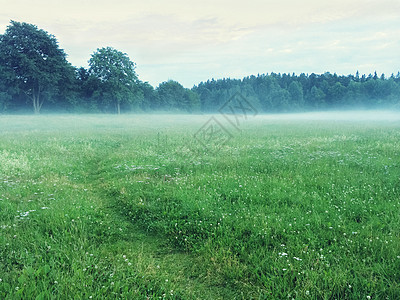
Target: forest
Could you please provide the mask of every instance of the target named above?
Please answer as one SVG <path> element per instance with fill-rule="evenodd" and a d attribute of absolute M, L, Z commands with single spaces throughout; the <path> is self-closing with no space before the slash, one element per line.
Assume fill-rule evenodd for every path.
<path fill-rule="evenodd" d="M 73 66 L 67 59 L 67 54 L 59 46 L 56 37 L 35 25 L 21 22 L 11 21 L 4 34 L 0 35 L 0 113 L 33 113 L 38 114 L 42 112 L 81 113 L 126 113 L 159 112 L 208 113 L 217 111 L 233 95 L 239 92 L 245 98 L 261 113 L 289 112 L 346 109 L 400 109 L 400 73 L 387 75 L 383 74 L 359 74 L 339 75 L 328 72 L 321 74 L 291 74 L 269 73 L 248 76 L 242 79 L 213 79 L 202 82 L 189 89 L 184 87 L 177 81 L 169 80 L 161 83 L 156 87 L 140 80 L 136 70 L 136 64 L 124 53 L 111 47 L 98 48 L 91 55 L 88 68 Z"/>

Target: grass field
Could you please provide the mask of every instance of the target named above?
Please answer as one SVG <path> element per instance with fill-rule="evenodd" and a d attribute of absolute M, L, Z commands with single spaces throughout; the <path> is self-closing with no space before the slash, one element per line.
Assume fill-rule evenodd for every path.
<path fill-rule="evenodd" d="M 241 124 L 240 131 L 224 123 L 232 138 L 223 145 L 216 140 L 209 140 L 208 149 L 192 136 L 209 120 L 209 116 L 157 115 L 147 116 L 0 116 L 0 299 L 317 299 L 400 299 L 400 120 L 313 120 L 265 116 L 254 117 Z"/>

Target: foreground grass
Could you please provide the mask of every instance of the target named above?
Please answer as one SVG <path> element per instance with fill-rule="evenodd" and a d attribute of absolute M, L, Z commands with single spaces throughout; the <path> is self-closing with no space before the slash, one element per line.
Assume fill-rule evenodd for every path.
<path fill-rule="evenodd" d="M 362 122 L 272 121 L 264 117 L 245 124 L 232 140 L 218 150 L 210 152 L 202 148 L 191 136 L 207 119 L 200 117 L 65 117 L 3 117 L 0 122 L 0 297 L 12 299 L 86 298 L 249 299 L 297 298 L 324 299 L 396 299 L 400 296 L 400 122 Z"/>

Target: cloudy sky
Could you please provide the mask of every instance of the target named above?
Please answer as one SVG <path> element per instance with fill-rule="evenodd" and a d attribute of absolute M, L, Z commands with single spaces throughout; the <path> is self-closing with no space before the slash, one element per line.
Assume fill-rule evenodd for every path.
<path fill-rule="evenodd" d="M 139 78 L 155 86 L 169 79 L 177 80 L 187 88 L 207 79 L 224 77 L 239 78 L 253 74 L 277 72 L 284 73 L 322 73 L 353 74 L 357 71 L 368 74 L 375 72 L 389 74 L 400 72 L 400 0 L 329 0 L 278 0 L 195 0 L 148 0 L 144 1 L 132 0 L 68 0 L 0 0 L 0 35 L 4 32 L 10 20 L 32 23 L 56 36 L 60 45 L 66 52 L 72 65 L 86 67 L 91 54 L 99 47 L 111 46 L 126 53 L 136 63 Z"/>

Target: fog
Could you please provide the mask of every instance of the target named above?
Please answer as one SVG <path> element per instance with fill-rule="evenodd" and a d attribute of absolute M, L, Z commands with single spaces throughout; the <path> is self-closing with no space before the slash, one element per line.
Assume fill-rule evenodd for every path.
<path fill-rule="evenodd" d="M 259 115 L 230 114 L 223 115 L 219 113 L 209 114 L 129 114 L 117 115 L 95 114 L 80 115 L 76 114 L 26 115 L 0 115 L 0 134 L 8 132 L 29 131 L 50 132 L 68 130 L 94 130 L 98 132 L 110 130 L 117 131 L 125 131 L 129 130 L 155 132 L 161 131 L 176 130 L 180 132 L 190 132 L 198 129 L 211 120 L 216 121 L 229 129 L 235 125 L 249 125 L 260 122 L 277 123 L 289 121 L 292 122 L 306 122 L 310 121 L 327 122 L 400 122 L 400 112 L 383 110 L 369 111 L 340 111 L 274 114 L 257 114 Z"/>
<path fill-rule="evenodd" d="M 313 112 L 299 113 L 277 114 L 264 114 L 257 117 L 265 118 L 273 120 L 297 120 L 336 121 L 400 121 L 400 111 L 378 110 L 358 110 L 356 111 L 331 111 Z"/>

